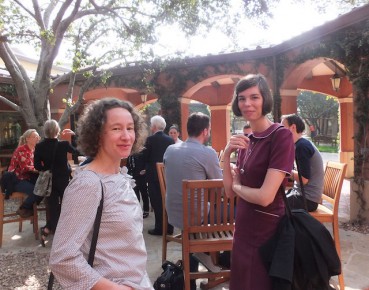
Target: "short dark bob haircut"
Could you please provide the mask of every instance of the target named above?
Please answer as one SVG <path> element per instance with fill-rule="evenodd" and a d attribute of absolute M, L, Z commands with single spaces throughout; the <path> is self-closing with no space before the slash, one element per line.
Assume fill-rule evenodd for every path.
<path fill-rule="evenodd" d="M 127 110 L 132 116 L 134 122 L 135 140 L 133 145 L 131 154 L 141 151 L 147 136 L 147 127 L 140 113 L 134 108 L 130 102 L 124 101 L 114 98 L 104 98 L 93 102 L 86 107 L 78 122 L 77 131 L 77 149 L 86 156 L 94 158 L 97 154 L 100 146 L 101 137 L 103 133 L 104 126 L 107 119 L 107 111 L 116 108 L 122 108 Z"/>
<path fill-rule="evenodd" d="M 297 133 L 301 133 L 304 132 L 305 128 L 305 124 L 302 118 L 296 114 L 290 114 L 288 115 L 284 115 L 280 118 L 283 120 L 281 121 L 286 120 L 289 126 L 295 125 L 296 127 L 296 131 Z"/>
<path fill-rule="evenodd" d="M 237 116 L 242 116 L 241 112 L 238 105 L 238 94 L 252 87 L 256 86 L 259 88 L 263 101 L 262 113 L 264 116 L 271 112 L 273 107 L 273 98 L 269 87 L 265 77 L 261 74 L 250 74 L 239 80 L 235 87 L 232 102 L 232 109 L 233 113 Z"/>

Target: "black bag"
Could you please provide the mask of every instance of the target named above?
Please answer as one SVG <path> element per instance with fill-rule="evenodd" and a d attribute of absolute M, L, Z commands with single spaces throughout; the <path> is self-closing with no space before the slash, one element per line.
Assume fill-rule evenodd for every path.
<path fill-rule="evenodd" d="M 0 180 L 1 185 L 1 189 L 2 191 L 5 195 L 5 199 L 9 199 L 9 197 L 15 190 L 16 192 L 15 187 L 18 182 L 18 180 L 16 174 L 13 172 L 6 171 L 2 173 L 1 182 Z"/>
<path fill-rule="evenodd" d="M 159 277 L 155 281 L 153 286 L 155 290 L 180 290 L 184 289 L 184 284 L 183 265 L 181 260 L 178 260 L 176 264 L 172 263 L 173 262 L 166 261 L 163 263 L 162 268 L 164 270 Z"/>

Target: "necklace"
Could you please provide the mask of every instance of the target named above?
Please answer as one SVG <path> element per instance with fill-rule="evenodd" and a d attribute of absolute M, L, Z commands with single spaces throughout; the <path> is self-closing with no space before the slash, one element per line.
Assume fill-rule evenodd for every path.
<path fill-rule="evenodd" d="M 252 153 L 260 139 L 257 139 L 257 141 L 251 141 L 250 145 L 249 146 L 243 159 L 243 162 L 240 161 L 240 163 L 239 170 L 241 174 L 242 174 L 246 173 L 244 169 L 245 166 Z"/>

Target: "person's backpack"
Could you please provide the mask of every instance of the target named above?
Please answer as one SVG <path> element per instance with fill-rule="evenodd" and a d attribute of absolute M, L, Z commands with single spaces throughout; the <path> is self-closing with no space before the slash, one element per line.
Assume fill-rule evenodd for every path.
<path fill-rule="evenodd" d="M 183 268 L 182 261 L 178 260 L 176 264 L 173 263 L 168 261 L 165 261 L 162 266 L 163 270 L 164 270 L 159 277 L 155 281 L 153 286 L 155 290 L 180 290 L 184 289 L 184 281 Z"/>
<path fill-rule="evenodd" d="M 17 178 L 15 173 L 13 172 L 6 171 L 2 173 L 2 176 L 0 181 L 1 187 L 2 192 L 5 194 L 5 199 L 8 199 L 11 194 L 15 191 L 15 187 L 17 183 Z"/>

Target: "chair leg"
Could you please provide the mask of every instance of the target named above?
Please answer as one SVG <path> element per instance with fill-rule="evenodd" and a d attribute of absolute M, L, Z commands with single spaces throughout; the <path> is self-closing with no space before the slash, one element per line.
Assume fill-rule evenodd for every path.
<path fill-rule="evenodd" d="M 164 231 L 163 230 L 162 243 L 162 262 L 163 264 L 166 259 L 167 253 L 167 244 L 166 235 Z"/>
<path fill-rule="evenodd" d="M 1 194 L 0 199 L 0 248 L 2 247 L 3 235 L 3 229 L 4 223 L 3 225 L 4 217 L 4 195 L 1 191 L 0 193 Z"/>
<path fill-rule="evenodd" d="M 162 230 L 162 261 L 163 263 L 166 259 L 167 251 L 167 238 L 166 240 L 168 225 L 168 219 L 165 207 L 165 205 L 163 202 L 163 213 Z"/>
<path fill-rule="evenodd" d="M 186 290 L 190 290 L 190 260 L 189 262 L 190 256 L 189 258 L 189 253 L 184 250 L 184 246 L 182 244 L 182 256 L 183 264 L 184 282 L 185 286 L 184 289 Z"/>
<path fill-rule="evenodd" d="M 34 203 L 33 208 L 33 231 L 35 235 L 35 239 L 37 240 L 39 239 L 38 226 L 38 216 L 37 205 L 38 204 Z"/>
<path fill-rule="evenodd" d="M 333 235 L 334 239 L 335 247 L 341 261 L 341 273 L 338 277 L 339 284 L 340 290 L 346 289 L 345 288 L 344 283 L 343 268 L 342 261 L 340 244 L 339 235 L 339 231 L 338 220 L 334 220 L 332 224 Z"/>

